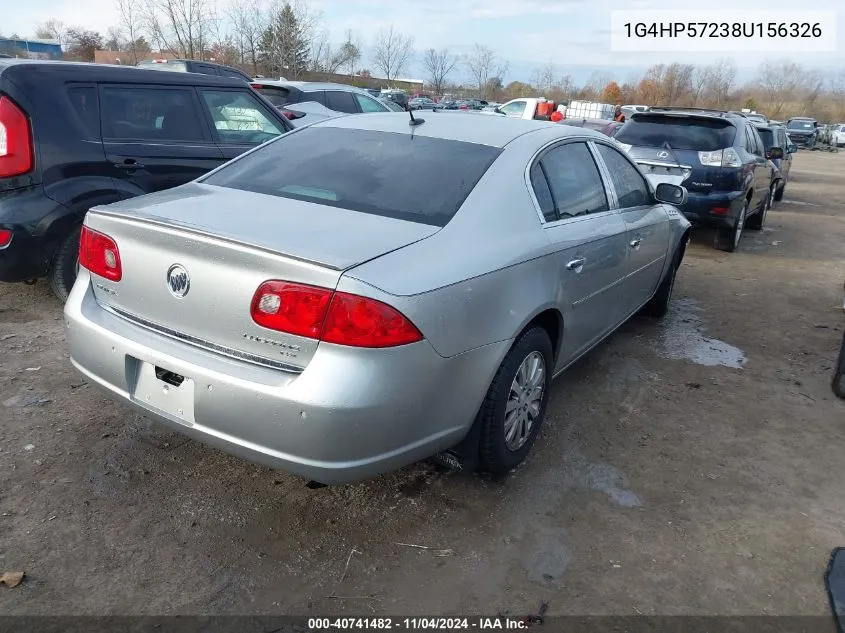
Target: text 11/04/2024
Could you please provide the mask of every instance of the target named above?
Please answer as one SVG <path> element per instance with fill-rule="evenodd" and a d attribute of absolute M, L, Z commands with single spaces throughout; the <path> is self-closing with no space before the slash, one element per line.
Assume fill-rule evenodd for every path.
<path fill-rule="evenodd" d="M 835 52 L 837 47 L 836 28 L 836 13 L 832 11 L 774 11 L 770 12 L 744 11 L 715 12 L 711 10 L 657 11 L 620 10 L 611 12 L 611 51 L 616 52 L 773 52 L 783 54 L 794 52 Z"/>

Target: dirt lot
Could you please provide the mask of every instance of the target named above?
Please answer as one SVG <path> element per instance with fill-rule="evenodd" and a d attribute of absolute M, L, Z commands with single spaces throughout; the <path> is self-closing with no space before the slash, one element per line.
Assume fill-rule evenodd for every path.
<path fill-rule="evenodd" d="M 832 395 L 829 383 L 845 320 L 840 305 L 845 269 L 845 154 L 800 153 L 784 201 L 776 206 L 763 233 L 746 232 L 738 254 L 716 252 L 698 235 L 679 274 L 674 311 L 661 325 L 636 318 L 556 382 L 545 426 L 529 462 L 505 482 L 453 475 L 425 463 L 358 485 L 310 490 L 303 480 L 247 463 L 155 426 L 86 384 L 68 362 L 59 305 L 43 284 L 0 286 L 0 570 L 25 569 L 28 579 L 14 590 L 0 586 L 0 614 L 376 613 L 409 614 L 532 612 L 546 599 L 553 614 L 823 614 L 829 611 L 821 579 L 831 548 L 845 544 L 844 404 Z M 401 543 L 453 550 L 446 557 Z"/>

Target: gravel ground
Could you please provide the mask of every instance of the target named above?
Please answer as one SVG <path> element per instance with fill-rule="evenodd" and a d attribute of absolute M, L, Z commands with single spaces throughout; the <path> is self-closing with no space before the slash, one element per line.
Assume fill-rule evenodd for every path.
<path fill-rule="evenodd" d="M 15 589 L 0 586 L 0 614 L 383 614 L 529 613 L 548 600 L 550 614 L 827 614 L 822 576 L 831 548 L 845 544 L 845 477 L 842 470 L 845 435 L 845 404 L 833 396 L 829 384 L 845 321 L 840 305 L 845 269 L 845 154 L 799 153 L 783 203 L 777 204 L 762 232 L 747 231 L 736 255 L 713 250 L 705 233 L 696 234 L 679 275 L 673 311 L 663 323 L 634 319 L 557 381 L 542 434 L 528 462 L 504 482 L 452 474 L 425 463 L 360 484 L 311 490 L 302 479 L 244 462 L 152 424 L 85 383 L 68 362 L 59 305 L 44 285 L 0 285 L 0 571 L 25 570 L 27 579 Z M 443 552 L 407 547 L 400 542 L 451 551 Z"/>

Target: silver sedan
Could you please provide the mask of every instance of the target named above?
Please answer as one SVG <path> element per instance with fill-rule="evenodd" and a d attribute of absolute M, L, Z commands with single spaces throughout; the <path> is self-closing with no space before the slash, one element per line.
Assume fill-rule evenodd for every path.
<path fill-rule="evenodd" d="M 526 458 L 542 423 L 553 379 L 638 311 L 659 317 L 666 312 L 690 228 L 675 207 L 687 197 L 684 188 L 664 183 L 653 189 L 627 156 L 610 139 L 596 132 L 556 124 L 439 112 L 415 117 L 400 113 L 339 117 L 295 130 L 244 155 L 187 185 L 91 210 L 85 219 L 80 246 L 80 273 L 64 310 L 72 362 L 86 376 L 146 415 L 184 433 L 250 459 L 328 484 L 363 479 L 435 455 L 456 466 L 504 474 Z"/>

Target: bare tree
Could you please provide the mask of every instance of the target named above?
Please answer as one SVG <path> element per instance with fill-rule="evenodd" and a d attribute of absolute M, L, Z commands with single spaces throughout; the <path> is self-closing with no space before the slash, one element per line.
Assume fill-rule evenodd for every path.
<path fill-rule="evenodd" d="M 804 69 L 800 65 L 785 59 L 777 61 L 767 61 L 761 64 L 758 72 L 757 83 L 765 98 L 766 111 L 769 116 L 778 117 L 781 113 L 786 103 L 793 101 L 796 97 L 796 92 L 801 86 Z"/>
<path fill-rule="evenodd" d="M 698 106 L 709 80 L 709 70 L 707 66 L 696 66 L 692 74 L 690 82 L 691 90 L 691 100 L 693 106 Z"/>
<path fill-rule="evenodd" d="M 206 50 L 210 44 L 215 18 L 213 6 L 210 0 L 152 0 L 145 7 L 145 22 L 151 38 L 162 48 L 188 59 L 204 59 Z"/>
<path fill-rule="evenodd" d="M 138 63 L 138 42 L 143 34 L 143 18 L 139 4 L 139 0 L 116 0 L 119 17 L 119 25 L 121 30 L 128 38 L 127 50 L 132 56 L 133 65 Z"/>
<path fill-rule="evenodd" d="M 376 37 L 374 44 L 373 62 L 375 66 L 385 77 L 389 81 L 395 80 L 405 69 L 412 56 L 412 51 L 414 40 L 411 36 L 406 37 L 396 31 L 392 23 L 389 28 L 381 30 Z"/>
<path fill-rule="evenodd" d="M 474 83 L 483 99 L 491 88 L 490 80 L 496 77 L 501 78 L 507 72 L 508 64 L 498 59 L 494 51 L 488 47 L 479 44 L 475 44 L 474 50 L 468 57 L 466 61 L 469 71 Z"/>
<path fill-rule="evenodd" d="M 448 77 L 458 64 L 459 58 L 449 53 L 448 49 L 443 49 L 439 51 L 433 48 L 430 48 L 425 51 L 423 62 L 428 74 L 429 81 L 433 90 L 436 95 L 442 95 Z"/>
<path fill-rule="evenodd" d="M 736 69 L 732 60 L 723 58 L 718 60 L 708 68 L 705 89 L 711 105 L 718 107 L 724 107 L 729 102 L 732 89 L 733 89 L 736 77 Z"/>
<path fill-rule="evenodd" d="M 361 58 L 361 51 L 362 45 L 359 38 L 354 35 L 352 30 L 347 30 L 345 42 L 341 45 L 342 56 L 345 60 L 345 64 L 348 70 L 348 74 L 351 76 L 355 74 L 356 66 L 359 62 Z"/>
<path fill-rule="evenodd" d="M 251 64 L 253 73 L 258 73 L 258 62 L 261 37 L 269 23 L 269 18 L 263 10 L 259 0 L 248 0 L 242 1 L 234 0 L 228 10 L 228 15 L 232 25 L 233 32 L 242 63 Z"/>
<path fill-rule="evenodd" d="M 62 21 L 52 18 L 36 25 L 35 34 L 36 38 L 55 40 L 65 45 L 67 29 Z"/>

